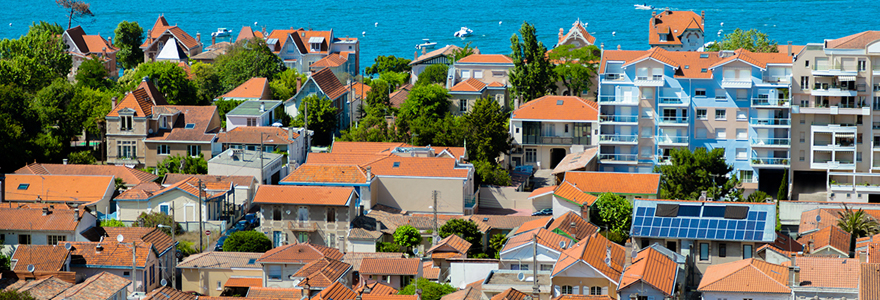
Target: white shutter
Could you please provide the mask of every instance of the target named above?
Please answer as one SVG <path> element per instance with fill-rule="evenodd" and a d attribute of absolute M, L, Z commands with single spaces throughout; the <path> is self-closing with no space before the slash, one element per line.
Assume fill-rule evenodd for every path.
<path fill-rule="evenodd" d="M 582 294 L 585 295 L 589 295 L 590 291 L 590 288 L 587 286 L 583 286 Z"/>
<path fill-rule="evenodd" d="M 554 287 L 554 297 L 560 296 L 560 286 L 556 285 Z"/>
<path fill-rule="evenodd" d="M 663 75 L 663 68 L 653 68 L 652 73 L 653 76 L 659 75 Z"/>
<path fill-rule="evenodd" d="M 748 69 L 740 69 L 739 72 L 738 80 L 742 81 L 747 80 L 751 78 L 751 70 L 750 68 Z"/>
<path fill-rule="evenodd" d="M 605 286 L 601 288 L 602 292 L 601 291 L 601 295 L 608 295 L 608 288 L 609 287 Z"/>
<path fill-rule="evenodd" d="M 723 72 L 723 78 L 726 80 L 734 80 L 736 77 L 736 71 L 735 69 L 731 69 L 725 68 Z"/>
<path fill-rule="evenodd" d="M 580 293 L 579 290 L 579 286 L 573 286 L 572 294 L 577 295 L 581 294 Z"/>

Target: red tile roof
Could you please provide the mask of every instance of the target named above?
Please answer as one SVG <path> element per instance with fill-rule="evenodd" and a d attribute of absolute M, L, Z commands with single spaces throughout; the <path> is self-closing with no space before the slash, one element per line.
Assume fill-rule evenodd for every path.
<path fill-rule="evenodd" d="M 800 268 L 800 276 L 799 280 L 802 282 L 809 281 L 811 287 L 830 288 L 843 288 L 856 289 L 858 286 L 858 280 L 860 269 L 858 259 L 820 257 L 798 257 L 795 262 Z"/>
<path fill-rule="evenodd" d="M 350 90 L 357 99 L 366 99 L 368 94 L 371 90 L 371 87 L 360 82 L 353 82 L 349 86 L 345 87 Z"/>
<path fill-rule="evenodd" d="M 348 91 L 345 87 L 333 73 L 329 68 L 324 68 L 316 72 L 312 73 L 310 79 L 314 81 L 325 95 L 331 100 L 334 100 L 345 94 Z"/>
<path fill-rule="evenodd" d="M 158 136 L 148 138 L 147 141 L 198 141 L 207 142 L 212 141 L 216 135 L 212 133 L 218 131 L 221 124 L 213 121 L 219 121 L 219 114 L 216 106 L 211 105 L 207 106 L 193 106 L 171 105 L 166 105 L 162 108 L 176 110 L 181 112 L 182 116 L 178 116 L 173 129 L 170 131 L 160 132 Z M 185 128 L 185 124 L 195 124 L 192 129 Z"/>
<path fill-rule="evenodd" d="M 269 126 L 238 126 L 229 131 L 217 133 L 217 142 L 224 144 L 250 144 L 252 145 L 261 143 L 260 134 L 264 135 L 263 136 L 262 144 L 271 145 L 289 145 L 296 141 L 291 140 L 287 129 Z M 291 133 L 295 140 L 299 135 L 295 130 Z"/>
<path fill-rule="evenodd" d="M 533 230 L 537 228 L 547 228 L 548 224 L 553 221 L 553 217 L 543 217 L 545 218 L 535 219 L 522 224 L 517 230 L 514 234 L 515 235 L 525 232 Z"/>
<path fill-rule="evenodd" d="M 86 35 L 83 28 L 81 26 L 77 26 L 64 31 L 71 39 L 78 49 L 80 54 L 88 54 L 111 53 L 118 51 L 119 49 L 115 47 L 108 41 L 98 35 Z"/>
<path fill-rule="evenodd" d="M 467 178 L 471 172 L 469 168 L 463 167 L 457 167 L 456 159 L 441 157 L 401 157 L 392 155 L 371 163 L 367 166 L 371 167 L 372 173 L 381 176 L 402 176 L 425 177 Z"/>
<path fill-rule="evenodd" d="M 4 183 L 5 201 L 15 202 L 20 201 L 34 202 L 40 199 L 47 202 L 60 202 L 91 203 L 102 200 L 107 192 L 115 187 L 114 176 L 70 175 L 40 175 L 18 174 L 8 174 Z"/>
<path fill-rule="evenodd" d="M 790 294 L 791 290 L 787 285 L 789 278 L 788 267 L 769 263 L 756 259 L 752 258 L 722 264 L 712 265 L 705 271 L 699 286 L 698 291 L 703 292 L 737 292 L 760 293 L 769 293 Z"/>
<path fill-rule="evenodd" d="M 447 252 L 452 251 L 459 254 L 464 254 L 466 255 L 472 244 L 455 234 L 452 234 L 447 237 L 441 240 L 435 245 L 425 252 L 428 256 L 436 252 Z"/>
<path fill-rule="evenodd" d="M 880 40 L 880 31 L 866 31 L 844 37 L 836 39 L 830 40 L 826 40 L 826 48 L 837 49 L 865 49 L 867 45 L 875 41 Z"/>
<path fill-rule="evenodd" d="M 287 299 L 302 299 L 302 289 L 292 288 L 286 288 L 266 287 L 256 286 L 254 287 L 250 287 L 246 296 L 248 298 L 264 298 Z"/>
<path fill-rule="evenodd" d="M 75 210 L 69 209 L 63 205 L 54 205 L 56 209 L 51 209 L 49 214 L 44 216 L 42 207 L 38 207 L 32 204 L 25 204 L 34 208 L 21 207 L 20 209 L 16 203 L 0 203 L 0 226 L 3 230 L 20 231 L 56 231 L 71 232 L 75 231 L 80 221 L 75 216 Z M 79 212 L 80 217 L 87 213 L 83 208 Z M 51 204 L 43 204 L 47 207 Z"/>
<path fill-rule="evenodd" d="M 224 194 L 233 188 L 232 184 L 228 182 L 201 182 L 205 185 L 205 189 L 199 190 L 198 186 L 199 182 L 199 178 L 191 176 L 186 179 L 172 184 L 159 190 L 155 190 L 155 186 L 151 184 L 145 184 L 137 186 L 120 194 L 116 199 L 146 200 L 173 190 L 181 190 L 195 197 L 203 197 L 207 199 L 211 199 L 220 196 Z"/>
<path fill-rule="evenodd" d="M 124 289 L 131 284 L 131 281 L 120 276 L 107 272 L 102 272 L 89 278 L 84 281 L 66 290 L 53 299 L 84 300 L 101 300 L 114 298 L 115 294 Z"/>
<path fill-rule="evenodd" d="M 308 67 L 313 68 L 322 68 L 326 67 L 331 68 L 341 66 L 347 62 L 347 58 L 343 57 L 335 53 L 333 53 L 313 63 Z"/>
<path fill-rule="evenodd" d="M 324 258 L 313 261 L 305 265 L 292 276 L 297 277 L 302 277 L 307 279 L 300 282 L 297 286 L 300 287 L 304 287 L 307 282 L 308 286 L 321 288 L 329 286 L 336 282 L 351 270 L 351 265 L 340 261 L 324 257 Z"/>
<path fill-rule="evenodd" d="M 623 272 L 618 290 L 626 288 L 640 281 L 663 292 L 666 296 L 671 296 L 674 292 L 675 283 L 678 266 L 672 259 L 652 248 L 646 248 L 639 252 L 633 263 Z"/>
<path fill-rule="evenodd" d="M 306 243 L 298 243 L 277 247 L 267 252 L 260 257 L 256 262 L 263 263 L 300 263 L 305 264 L 325 257 L 336 260 L 342 259 L 343 255 L 339 250 L 332 248 Z"/>
<path fill-rule="evenodd" d="M 468 56 L 460 59 L 455 64 L 463 63 L 482 64 L 508 64 L 513 65 L 513 60 L 509 57 L 505 55 L 499 54 L 472 54 Z"/>
<path fill-rule="evenodd" d="M 434 50 L 425 54 L 420 55 L 414 60 L 409 63 L 409 65 L 413 65 L 421 63 L 440 56 L 444 56 L 448 57 L 452 55 L 455 51 L 461 49 L 460 47 L 453 45 L 447 45 L 442 48 Z M 479 54 L 479 49 L 474 49 L 475 54 Z"/>
<path fill-rule="evenodd" d="M 556 263 L 552 272 L 552 276 L 556 276 L 570 267 L 581 261 L 600 272 L 609 280 L 616 283 L 620 280 L 624 267 L 626 256 L 624 247 L 609 240 L 597 232 L 588 237 L 565 250 Z M 610 258 L 610 263 L 606 264 L 603 260 Z M 610 251 L 610 257 L 608 255 Z"/>
<path fill-rule="evenodd" d="M 863 300 L 880 300 L 880 289 L 876 288 L 880 285 L 880 264 L 876 263 L 864 263 L 860 265 L 859 288 L 859 295 L 858 299 Z"/>
<path fill-rule="evenodd" d="M 342 261 L 352 265 L 353 271 L 359 271 L 363 259 L 368 258 L 404 258 L 404 253 L 384 252 L 348 252 L 343 255 Z"/>
<path fill-rule="evenodd" d="M 169 286 L 163 286 L 153 290 L 148 294 L 141 300 L 196 300 L 198 296 L 188 293 L 183 292 Z"/>
<path fill-rule="evenodd" d="M 502 253 L 527 245 L 531 245 L 533 236 L 537 234 L 537 242 L 538 244 L 554 251 L 561 252 L 563 250 L 560 246 L 560 242 L 565 242 L 566 246 L 573 242 L 565 237 L 543 228 L 538 228 L 533 230 L 521 233 L 511 237 L 507 241 L 501 251 Z"/>
<path fill-rule="evenodd" d="M 220 96 L 219 98 L 241 98 L 256 99 L 267 100 L 263 97 L 269 90 L 268 78 L 255 77 L 246 81 L 232 90 Z M 271 95 L 271 91 L 267 94 Z"/>
<path fill-rule="evenodd" d="M 522 300 L 527 299 L 525 298 L 530 296 L 513 288 L 508 288 L 508 289 L 492 297 L 491 300 Z"/>
<path fill-rule="evenodd" d="M 39 300 L 46 300 L 51 299 L 73 286 L 74 284 L 64 281 L 53 276 L 49 276 L 41 279 L 28 282 L 24 280 L 21 280 L 12 285 L 8 286 L 5 290 L 16 290 L 20 293 L 28 293 L 32 297 Z M 20 286 L 16 285 L 19 283 L 23 284 Z"/>
<path fill-rule="evenodd" d="M 371 291 L 365 295 L 368 295 L 380 296 L 385 295 L 396 295 L 399 291 L 388 285 L 384 284 L 380 282 L 376 282 L 374 283 L 370 283 L 359 286 L 354 292 L 361 293 L 369 284 Z"/>
<path fill-rule="evenodd" d="M 254 204 L 296 204 L 344 206 L 350 204 L 349 202 L 355 192 L 352 187 L 336 187 L 314 186 L 289 186 L 261 185 L 257 191 L 253 201 Z"/>
<path fill-rule="evenodd" d="M 806 248 L 810 247 L 810 241 L 813 241 L 812 246 L 809 250 L 810 254 L 823 248 L 830 246 L 842 253 L 849 253 L 851 241 L 851 234 L 843 230 L 836 226 L 829 226 L 817 231 L 800 237 L 797 241 L 801 244 L 805 246 L 805 252 L 807 252 Z"/>
<path fill-rule="evenodd" d="M 232 252 L 210 251 L 192 255 L 188 257 L 183 261 L 177 264 L 177 268 L 208 269 L 230 269 L 234 268 L 251 269 L 262 269 L 261 265 L 255 261 L 261 257 L 264 253 L 250 252 Z"/>
<path fill-rule="evenodd" d="M 307 163 L 300 166 L 280 182 L 296 182 L 301 183 L 305 182 L 316 183 L 356 183 L 361 184 L 369 182 L 366 172 L 362 167 L 355 165 L 320 164 Z"/>
<path fill-rule="evenodd" d="M 598 197 L 587 193 L 568 181 L 565 181 L 559 185 L 554 192 L 554 196 L 571 202 L 578 205 L 583 206 L 590 206 L 597 201 Z"/>
<path fill-rule="evenodd" d="M 610 192 L 620 194 L 659 194 L 659 188 L 660 174 L 623 173 L 605 172 L 565 172 L 565 181 L 574 185 L 579 189 L 589 193 L 601 193 Z"/>
<path fill-rule="evenodd" d="M 745 49 L 739 49 L 734 51 L 734 55 L 723 59 L 710 66 L 710 70 L 732 61 L 738 60 L 763 69 L 766 69 L 768 64 L 788 64 L 792 63 L 792 57 L 785 53 L 755 53 Z"/>
<path fill-rule="evenodd" d="M 120 244 L 113 238 L 112 241 L 96 242 L 69 242 L 73 247 L 71 250 L 71 265 L 81 265 L 101 267 L 132 267 L 132 251 L 130 245 Z M 146 243 L 137 243 L 137 247 L 135 255 L 135 261 L 138 267 L 145 267 L 148 258 L 151 252 L 152 244 Z M 96 251 L 99 245 L 104 248 L 100 252 Z M 124 239 L 124 243 L 131 242 Z"/>
<path fill-rule="evenodd" d="M 128 185 L 135 185 L 146 182 L 151 182 L 156 180 L 159 176 L 136 169 L 128 168 L 123 166 L 107 165 L 64 164 L 31 163 L 15 171 L 14 174 L 41 174 L 64 175 L 95 175 L 114 176 L 121 179 Z"/>
<path fill-rule="evenodd" d="M 33 265 L 36 271 L 62 271 L 71 252 L 65 248 L 62 241 L 61 245 L 18 245 L 13 254 L 12 259 L 17 261 L 13 271 L 27 271 L 29 265 Z"/>
<path fill-rule="evenodd" d="M 599 228 L 595 225 L 586 221 L 584 218 L 572 211 L 568 211 L 557 219 L 547 228 L 552 231 L 558 229 L 563 232 L 564 232 L 576 240 L 582 240 L 598 232 Z"/>
<path fill-rule="evenodd" d="M 528 102 L 513 112 L 512 120 L 561 120 L 584 121 L 598 121 L 598 104 L 592 101 L 586 100 L 573 96 L 551 96 L 547 95 Z"/>
<path fill-rule="evenodd" d="M 591 35 L 585 28 L 579 20 L 574 23 L 572 28 L 570 28 L 567 34 L 563 35 L 560 34 L 557 44 L 561 44 L 568 39 L 573 38 L 577 35 L 584 38 L 588 42 L 591 44 L 595 43 L 596 38 Z M 560 33 L 562 32 L 560 27 Z"/>
<path fill-rule="evenodd" d="M 352 164 L 361 166 L 365 166 L 371 163 L 387 157 L 389 155 L 359 154 L 341 154 L 335 153 L 309 153 L 306 163 L 321 164 L 346 164 L 344 165 Z"/>
<path fill-rule="evenodd" d="M 262 278 L 250 278 L 234 277 L 228 279 L 224 284 L 225 287 L 262 287 Z"/>
<path fill-rule="evenodd" d="M 421 265 L 420 259 L 416 258 L 364 258 L 361 263 L 359 274 L 366 275 L 416 275 L 420 273 Z"/>
<path fill-rule="evenodd" d="M 667 10 L 653 16 L 650 23 L 649 32 L 649 45 L 682 45 L 681 37 L 687 29 L 695 29 L 703 33 L 703 17 L 691 11 L 673 11 Z M 659 34 L 669 34 L 670 37 L 664 42 L 659 40 Z"/>
<path fill-rule="evenodd" d="M 335 282 L 330 286 L 326 288 L 317 294 L 312 300 L 328 300 L 332 299 L 337 300 L 350 299 L 354 299 L 357 295 L 356 293 L 344 285 L 340 282 Z"/>
<path fill-rule="evenodd" d="M 389 95 L 389 101 L 392 107 L 399 108 L 407 99 L 409 94 L 413 87 L 411 84 L 407 84 L 402 86 L 393 92 Z"/>
<path fill-rule="evenodd" d="M 397 147 L 407 147 L 406 143 L 375 142 L 353 142 L 335 141 L 332 146 L 331 151 L 332 154 L 348 154 L 381 155 L 390 155 Z"/>
<path fill-rule="evenodd" d="M 558 187 L 554 185 L 555 186 L 548 186 L 539 188 L 534 190 L 529 194 L 528 199 L 532 199 L 541 196 L 548 195 L 552 195 L 554 190 Z"/>
<path fill-rule="evenodd" d="M 207 182 L 216 183 L 227 183 L 236 186 L 249 186 L 255 183 L 254 176 L 232 175 L 225 176 L 217 175 L 201 175 L 189 174 L 167 173 L 166 174 L 162 182 L 169 185 L 172 184 L 189 179 L 191 177 L 202 180 L 202 182 L 209 183 Z"/>
<path fill-rule="evenodd" d="M 433 265 L 433 260 L 430 260 L 422 262 L 422 267 L 423 273 L 421 277 L 431 280 L 439 280 L 440 270 L 440 268 Z"/>
<path fill-rule="evenodd" d="M 450 90 L 452 92 L 479 92 L 483 90 L 488 85 L 477 79 L 471 78 L 460 82 L 454 85 Z"/>

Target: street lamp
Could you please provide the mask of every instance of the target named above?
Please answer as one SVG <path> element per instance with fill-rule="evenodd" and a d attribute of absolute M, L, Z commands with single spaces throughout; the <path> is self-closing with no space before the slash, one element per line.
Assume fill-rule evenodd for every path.
<path fill-rule="evenodd" d="M 172 246 L 176 249 L 172 249 L 172 258 L 176 260 L 176 256 L 177 252 L 176 248 L 175 229 L 176 226 L 172 226 L 160 224 L 156 225 L 160 228 L 169 228 L 171 232 L 172 238 Z M 171 271 L 172 275 L 172 288 L 176 284 L 176 280 L 175 276 L 176 270 L 172 269 Z M 177 223 L 172 220 L 173 225 L 177 225 L 175 224 Z M 176 262 L 174 265 L 176 266 Z"/>

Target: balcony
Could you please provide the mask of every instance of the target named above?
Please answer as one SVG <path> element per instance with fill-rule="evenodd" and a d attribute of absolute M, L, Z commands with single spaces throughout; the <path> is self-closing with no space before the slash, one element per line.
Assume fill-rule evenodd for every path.
<path fill-rule="evenodd" d="M 658 98 L 658 105 L 661 106 L 687 106 L 689 101 L 685 101 L 682 97 L 672 96 L 674 97 L 664 97 L 662 96 Z"/>
<path fill-rule="evenodd" d="M 601 163 L 606 164 L 633 164 L 638 162 L 637 155 L 635 154 L 599 154 L 599 159 Z"/>
<path fill-rule="evenodd" d="M 790 147 L 790 138 L 752 138 L 751 143 L 752 147 L 757 147 L 778 148 L 786 148 Z"/>
<path fill-rule="evenodd" d="M 688 136 L 657 136 L 656 140 L 659 146 L 688 146 Z"/>
<path fill-rule="evenodd" d="M 590 136 L 578 137 L 574 137 L 572 133 L 570 133 L 566 136 L 556 136 L 534 135 L 523 135 L 522 144 L 527 145 L 590 145 Z"/>
<path fill-rule="evenodd" d="M 662 126 L 687 126 L 689 122 L 689 118 L 687 117 L 681 117 L 661 116 L 663 117 L 659 117 L 659 125 Z"/>
<path fill-rule="evenodd" d="M 773 76 L 766 72 L 765 71 L 762 75 L 762 79 L 761 84 L 766 85 L 787 85 L 789 84 L 791 80 L 791 76 L 790 75 L 782 76 Z"/>
<path fill-rule="evenodd" d="M 834 88 L 830 87 L 826 89 L 815 89 L 811 90 L 811 96 L 831 96 L 835 97 L 852 96 L 857 96 L 858 91 L 854 89 L 850 90 L 848 89 Z"/>
<path fill-rule="evenodd" d="M 857 72 L 854 67 L 851 69 L 847 68 L 843 68 L 839 62 L 837 62 L 830 66 L 815 64 L 812 68 L 812 75 L 817 76 L 856 76 Z"/>
<path fill-rule="evenodd" d="M 638 115 L 601 115 L 599 119 L 602 124 L 625 123 L 631 123 L 635 124 L 638 123 Z"/>
<path fill-rule="evenodd" d="M 756 108 L 790 108 L 790 99 L 776 99 L 772 100 L 765 95 L 760 95 L 756 97 L 752 97 L 751 105 Z"/>
<path fill-rule="evenodd" d="M 655 75 L 651 76 L 637 76 L 634 81 L 634 85 L 639 86 L 645 86 L 660 87 L 664 85 L 665 81 L 663 75 Z"/>
<path fill-rule="evenodd" d="M 790 119 L 781 117 L 770 117 L 768 118 L 749 118 L 749 124 L 755 127 L 764 127 L 785 126 L 790 126 Z"/>
<path fill-rule="evenodd" d="M 811 131 L 815 132 L 838 133 L 848 133 L 853 134 L 857 133 L 857 124 L 849 123 L 833 123 L 813 122 L 811 125 Z"/>
<path fill-rule="evenodd" d="M 667 165 L 672 164 L 671 156 L 665 155 L 667 156 L 659 155 L 654 159 L 655 164 L 662 165 Z"/>
<path fill-rule="evenodd" d="M 828 160 L 823 160 L 825 161 L 811 162 L 811 169 L 823 169 L 830 170 L 828 169 L 843 170 L 841 169 L 851 170 L 855 169 L 855 163 L 851 160 L 840 160 L 836 161 Z"/>
<path fill-rule="evenodd" d="M 765 157 L 752 157 L 750 163 L 751 166 L 755 168 L 784 168 L 789 166 L 789 158 Z"/>
<path fill-rule="evenodd" d="M 611 73 L 607 73 L 602 77 L 603 81 L 626 81 L 626 76 L 623 74 Z"/>
<path fill-rule="evenodd" d="M 638 139 L 637 135 L 628 135 L 606 134 L 601 134 L 599 137 L 599 142 L 605 144 L 636 144 Z"/>
<path fill-rule="evenodd" d="M 615 96 L 617 95 L 600 95 L 598 98 L 600 104 L 607 105 L 638 105 L 638 96 L 632 96 L 628 98 L 621 95 Z"/>
<path fill-rule="evenodd" d="M 722 88 L 751 88 L 753 83 L 751 78 L 723 78 L 721 84 Z"/>
<path fill-rule="evenodd" d="M 294 232 L 314 232 L 318 230 L 317 222 L 311 221 L 288 221 L 288 229 Z"/>

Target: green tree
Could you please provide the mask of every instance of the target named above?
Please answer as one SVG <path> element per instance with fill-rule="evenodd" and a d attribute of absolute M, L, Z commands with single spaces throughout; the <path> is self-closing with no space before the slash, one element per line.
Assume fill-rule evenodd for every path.
<path fill-rule="evenodd" d="M 37 22 L 33 22 L 29 29 L 29 33 L 34 34 L 47 33 L 57 35 L 61 35 L 65 31 L 63 27 L 56 23 L 50 23 L 43 21 L 39 21 Z"/>
<path fill-rule="evenodd" d="M 366 68 L 364 72 L 368 75 L 380 74 L 388 71 L 392 72 L 403 73 L 411 71 L 411 67 L 409 64 L 411 60 L 403 58 L 399 58 L 392 55 L 388 56 L 378 56 L 375 61 L 373 65 Z"/>
<path fill-rule="evenodd" d="M 101 135 L 100 124 L 104 122 L 106 116 L 110 110 L 110 99 L 117 95 L 116 92 L 108 90 L 97 90 L 82 86 L 77 87 L 76 94 L 73 100 L 75 104 L 79 105 L 79 109 L 84 112 L 84 118 L 80 119 L 82 122 L 80 128 L 85 130 L 89 133 L 95 135 Z"/>
<path fill-rule="evenodd" d="M 454 63 L 463 58 L 476 53 L 477 51 L 476 49 L 471 47 L 471 42 L 467 42 L 463 47 L 456 49 L 453 50 L 451 57 L 451 63 Z"/>
<path fill-rule="evenodd" d="M 291 68 L 276 74 L 269 83 L 271 89 L 273 94 L 273 99 L 282 100 L 287 100 L 293 97 L 297 92 L 296 85 L 297 87 L 297 79 L 304 83 L 307 79 L 307 76 L 298 73 L 296 69 Z"/>
<path fill-rule="evenodd" d="M 475 169 L 478 184 L 485 184 L 503 186 L 510 186 L 510 175 L 506 170 L 493 161 L 491 162 L 483 160 L 472 161 Z"/>
<path fill-rule="evenodd" d="M 489 242 L 490 247 L 494 250 L 496 259 L 499 258 L 501 250 L 502 250 L 508 239 L 506 235 L 504 234 L 499 233 L 499 234 L 492 235 Z"/>
<path fill-rule="evenodd" d="M 264 40 L 259 38 L 255 38 L 250 40 L 243 40 L 236 42 L 233 46 L 228 49 L 227 53 L 219 56 L 215 60 L 215 67 L 217 72 L 220 77 L 220 82 L 224 92 L 231 90 L 253 77 L 274 78 L 276 74 L 281 72 L 286 69 L 280 58 L 271 51 Z"/>
<path fill-rule="evenodd" d="M 605 193 L 599 196 L 595 204 L 599 225 L 609 231 L 614 235 L 623 237 L 623 241 L 608 238 L 619 243 L 626 240 L 629 233 L 632 222 L 632 206 L 630 202 L 623 197 L 610 193 Z"/>
<path fill-rule="evenodd" d="M 172 227 L 172 225 L 175 229 L 175 233 L 179 234 L 183 232 L 182 227 L 178 223 L 174 221 L 173 217 L 158 211 L 154 211 L 150 213 L 143 212 L 138 216 L 137 222 L 132 223 L 132 227 L 157 228 L 158 225 L 162 225 Z M 164 227 L 159 229 L 167 234 L 171 233 L 169 228 Z"/>
<path fill-rule="evenodd" d="M 306 116 L 305 110 L 308 109 L 308 129 L 314 131 L 313 139 L 311 143 L 314 145 L 329 145 L 332 141 L 332 137 L 337 128 L 337 108 L 334 107 L 332 101 L 325 97 L 321 98 L 315 95 L 311 95 L 304 98 L 298 108 L 299 112 L 296 117 L 291 119 L 291 127 L 304 127 L 305 123 L 304 117 Z"/>
<path fill-rule="evenodd" d="M 422 292 L 420 299 L 425 300 L 438 300 L 448 294 L 455 292 L 457 289 L 447 283 L 440 284 L 421 277 L 417 279 L 418 287 Z M 403 288 L 397 293 L 400 295 L 414 295 L 416 290 L 415 286 L 416 282 L 413 282 Z"/>
<path fill-rule="evenodd" d="M 139 64 L 144 61 L 144 54 L 140 46 L 144 42 L 145 33 L 144 29 L 136 22 L 121 21 L 115 30 L 114 46 L 118 48 L 117 57 L 117 63 L 126 70 L 134 68 Z"/>
<path fill-rule="evenodd" d="M 173 105 L 188 105 L 205 104 L 199 102 L 197 86 L 189 78 L 185 70 L 176 63 L 167 61 L 160 61 L 158 62 L 149 62 L 140 64 L 130 72 L 126 71 L 124 75 L 119 79 L 119 85 L 122 91 L 133 91 L 142 81 L 144 77 L 148 77 L 150 81 L 154 84 L 160 93 L 164 94 L 166 100 Z"/>
<path fill-rule="evenodd" d="M 198 157 L 194 157 L 187 155 L 178 155 L 180 154 L 170 156 L 161 161 L 157 166 L 158 176 L 162 177 L 167 173 L 198 174 L 207 174 L 207 162 L 200 153 Z"/>
<path fill-rule="evenodd" d="M 464 122 L 468 135 L 466 139 L 468 146 L 468 158 L 472 160 L 482 160 L 492 162 L 500 155 L 505 153 L 509 153 L 510 146 L 513 140 L 509 133 L 508 124 L 508 119 L 509 115 L 500 105 L 497 101 L 489 98 L 479 98 L 471 111 L 464 115 Z"/>
<path fill-rule="evenodd" d="M 434 84 L 440 84 L 442 85 L 446 83 L 447 76 L 448 72 L 448 66 L 444 64 L 432 64 L 424 69 L 424 71 L 419 75 L 415 85 Z"/>
<path fill-rule="evenodd" d="M 398 116 L 397 123 L 398 129 L 409 133 L 407 140 L 411 141 L 416 145 L 426 145 L 433 141 L 435 132 L 434 128 L 438 121 L 444 118 L 449 111 L 448 93 L 446 89 L 439 85 L 433 84 L 431 85 L 423 85 L 415 87 L 411 90 L 406 100 L 401 106 Z"/>
<path fill-rule="evenodd" d="M 110 219 L 111 220 L 101 220 L 98 227 L 127 227 L 122 221 L 118 220 L 114 220 Z"/>
<path fill-rule="evenodd" d="M 96 164 L 96 159 L 90 150 L 83 150 L 85 151 L 72 152 L 68 154 L 68 163 L 73 164 Z"/>
<path fill-rule="evenodd" d="M 452 234 L 457 235 L 472 244 L 468 255 L 472 255 L 482 249 L 482 240 L 483 234 L 479 230 L 475 222 L 471 220 L 457 219 L 451 219 L 439 228 L 439 234 L 441 238 L 445 238 Z"/>
<path fill-rule="evenodd" d="M 243 100 L 229 100 L 221 98 L 213 102 L 213 105 L 217 106 L 218 113 L 221 120 L 223 120 L 223 126 L 225 129 L 225 116 L 228 112 L 232 110 L 245 101 Z"/>
<path fill-rule="evenodd" d="M 238 231 L 229 235 L 223 245 L 223 251 L 228 252 L 266 252 L 272 248 L 272 242 L 266 235 L 258 231 Z"/>
<path fill-rule="evenodd" d="M 345 141 L 378 142 L 392 142 L 396 141 L 396 131 L 386 122 L 385 114 L 390 108 L 381 104 L 366 106 L 364 108 L 367 113 L 356 125 L 357 126 L 343 131 L 340 140 Z"/>
<path fill-rule="evenodd" d="M 788 182 L 787 178 L 788 170 L 784 170 L 783 177 L 777 195 L 777 200 L 788 200 Z"/>
<path fill-rule="evenodd" d="M 851 256 L 854 251 L 857 239 L 862 237 L 869 236 L 880 233 L 880 225 L 876 219 L 865 213 L 865 211 L 861 208 L 856 211 L 854 211 L 845 204 L 843 204 L 844 208 L 843 210 L 838 212 L 838 222 L 837 226 L 841 229 L 851 234 L 850 249 L 847 249 Z"/>
<path fill-rule="evenodd" d="M 547 94 L 551 90 L 554 83 L 553 68 L 546 56 L 547 50 L 543 43 L 538 41 L 536 37 L 536 31 L 534 27 L 525 21 L 520 30 L 521 40 L 515 33 L 511 38 L 511 46 L 513 51 L 511 57 L 514 63 L 514 67 L 509 74 L 509 80 L 521 102 L 527 102 Z"/>
<path fill-rule="evenodd" d="M 591 80 L 597 74 L 597 63 L 600 59 L 601 55 L 601 50 L 594 45 L 582 47 L 575 47 L 572 45 L 562 45 L 549 52 L 549 59 L 555 64 L 553 68 L 556 80 L 561 82 L 570 90 L 570 95 L 575 96 L 579 95 L 582 91 L 589 91 L 592 83 Z"/>
<path fill-rule="evenodd" d="M 42 130 L 39 116 L 29 106 L 30 99 L 26 97 L 26 92 L 18 87 L 0 84 L 0 119 L 4 120 L 0 124 L 0 153 L 4 153 L 5 157 L 0 162 L 1 170 L 14 170 L 34 160 L 36 155 L 36 146 L 34 140 Z"/>
<path fill-rule="evenodd" d="M 28 92 L 34 92 L 48 85 L 57 78 L 65 78 L 72 68 L 72 59 L 60 37 L 61 33 L 56 31 L 55 26 L 44 23 L 34 23 L 27 34 L 17 39 L 3 39 L 0 43 L 0 84 L 14 84 Z"/>
<path fill-rule="evenodd" d="M 75 78 L 78 84 L 87 87 L 94 89 L 104 88 L 105 89 L 112 87 L 113 83 L 108 77 L 107 71 L 104 67 L 103 59 L 96 56 L 91 56 L 90 58 L 82 62 L 77 71 Z"/>
<path fill-rule="evenodd" d="M 755 191 L 747 197 L 745 201 L 747 202 L 758 203 L 764 203 L 768 197 L 770 197 L 768 194 L 762 191 Z"/>
<path fill-rule="evenodd" d="M 11 271 L 11 257 L 7 255 L 1 254 L 0 255 L 0 271 Z"/>
<path fill-rule="evenodd" d="M 32 296 L 31 296 L 29 292 L 25 291 L 26 292 L 19 292 L 15 290 L 3 290 L 1 291 L 0 292 L 0 300 L 35 300 L 37 299 Z"/>
<path fill-rule="evenodd" d="M 417 246 L 422 242 L 422 238 L 420 233 L 418 229 L 409 225 L 404 225 L 398 227 L 394 232 L 393 237 L 396 244 L 403 246 L 410 249 Z"/>
<path fill-rule="evenodd" d="M 118 190 L 122 190 L 126 188 L 126 184 L 124 180 L 122 178 L 116 177 L 114 180 L 114 182 L 115 190 L 120 191 Z"/>
<path fill-rule="evenodd" d="M 444 118 L 434 123 L 430 130 L 434 137 L 430 143 L 431 145 L 453 147 L 460 147 L 464 145 L 464 141 L 470 134 L 466 125 L 465 124 L 465 116 L 455 116 L 451 114 L 447 114 Z"/>
<path fill-rule="evenodd" d="M 56 3 L 67 11 L 69 12 L 68 17 L 69 21 L 68 25 L 68 29 L 71 29 L 72 19 L 85 16 L 95 16 L 90 10 L 90 4 L 83 1 L 73 0 L 56 0 Z"/>
<path fill-rule="evenodd" d="M 673 149 L 670 154 L 672 164 L 654 167 L 655 172 L 661 173 L 660 194 L 661 199 L 672 199 L 695 200 L 699 198 L 702 191 L 706 191 L 708 197 L 715 199 L 723 199 L 733 201 L 740 201 L 742 197 L 741 191 L 736 188 L 740 183 L 735 175 L 729 178 L 725 176 L 733 171 L 733 167 L 727 164 L 724 155 L 725 148 L 716 148 L 709 151 L 701 147 L 692 152 L 687 149 Z"/>
<path fill-rule="evenodd" d="M 220 82 L 220 78 L 216 71 L 214 65 L 195 61 L 190 67 L 192 75 L 192 81 L 197 91 L 197 96 L 199 100 L 199 103 L 211 103 L 213 99 L 221 95 L 220 94 L 222 89 Z M 221 116 L 221 121 L 226 119 Z"/>
<path fill-rule="evenodd" d="M 392 89 L 396 89 L 401 86 L 409 82 L 410 73 L 385 71 L 380 74 L 379 79 L 380 79 L 386 82 L 390 85 Z"/>
<path fill-rule="evenodd" d="M 365 101 L 368 106 L 372 106 L 381 105 L 385 107 L 391 107 L 390 98 L 390 93 L 392 89 L 387 81 L 380 79 L 376 79 L 371 81 L 370 85 L 371 89 L 367 94 Z"/>
<path fill-rule="evenodd" d="M 778 53 L 778 43 L 774 40 L 770 39 L 768 35 L 755 29 L 751 29 L 747 31 L 737 28 L 732 33 L 726 34 L 721 41 L 717 41 L 708 48 L 707 51 L 733 50 L 744 49 L 754 52 L 773 53 Z"/>
<path fill-rule="evenodd" d="M 377 242 L 376 245 L 376 252 L 392 252 L 397 253 L 401 252 L 400 246 L 398 244 L 386 242 Z"/>

